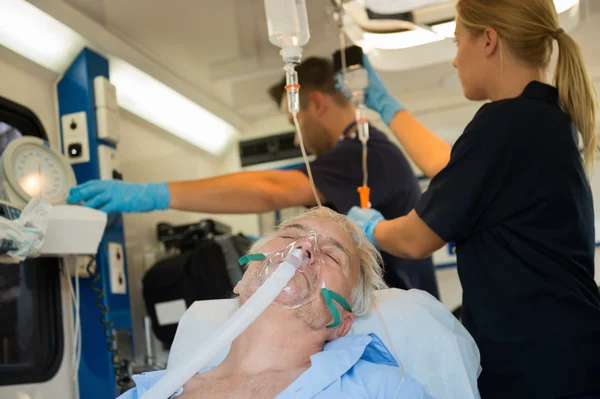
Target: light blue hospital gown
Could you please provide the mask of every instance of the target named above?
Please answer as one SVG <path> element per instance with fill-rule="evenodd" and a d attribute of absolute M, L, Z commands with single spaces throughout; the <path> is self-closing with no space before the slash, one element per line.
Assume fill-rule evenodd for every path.
<path fill-rule="evenodd" d="M 412 399 L 434 399 L 427 394 L 421 385 L 409 376 L 405 374 L 401 389 L 397 391 L 401 378 L 400 368 L 390 352 L 377 335 L 373 334 L 342 337 L 325 345 L 323 351 L 311 356 L 311 367 L 282 392 L 278 395 L 276 399 L 325 398 L 374 398 L 389 399 L 393 398 Z M 164 375 L 166 371 L 158 371 L 132 376 L 137 386 L 118 398 L 120 399 L 138 399 Z M 180 394 L 184 390 L 180 389 L 176 394 Z"/>

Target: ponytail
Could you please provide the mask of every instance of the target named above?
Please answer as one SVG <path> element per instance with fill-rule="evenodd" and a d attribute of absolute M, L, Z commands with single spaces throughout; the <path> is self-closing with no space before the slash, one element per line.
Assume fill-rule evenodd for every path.
<path fill-rule="evenodd" d="M 557 40 L 559 49 L 558 62 L 554 78 L 554 84 L 558 89 L 561 107 L 568 115 L 582 137 L 583 147 L 583 161 L 590 177 L 593 170 L 597 145 L 596 117 L 598 104 L 596 93 L 588 74 L 580 47 L 560 26 L 560 20 L 553 1 L 549 0 L 459 0 L 457 4 L 457 16 L 470 31 L 482 32 L 488 27 L 494 28 L 507 43 L 513 54 L 530 65 L 545 69 L 550 64 L 553 47 L 553 39 Z"/>
<path fill-rule="evenodd" d="M 569 116 L 582 137 L 583 145 L 583 160 L 589 175 L 591 175 L 594 165 L 597 146 L 596 116 L 598 104 L 597 95 L 588 73 L 580 47 L 568 34 L 561 31 L 556 36 L 559 49 L 558 62 L 554 77 L 554 83 L 558 89 L 561 106 Z"/>

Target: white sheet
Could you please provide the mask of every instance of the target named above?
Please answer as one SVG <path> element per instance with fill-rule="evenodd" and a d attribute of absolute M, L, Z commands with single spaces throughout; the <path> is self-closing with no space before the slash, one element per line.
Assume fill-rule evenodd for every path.
<path fill-rule="evenodd" d="M 438 399 L 447 398 L 458 398 L 467 399 L 480 397 L 477 388 L 477 379 L 481 371 L 479 350 L 471 336 L 449 311 L 442 304 L 429 294 L 418 290 L 402 291 L 395 288 L 376 292 L 376 304 L 367 315 L 357 318 L 349 334 L 363 334 L 373 332 L 379 335 L 400 360 L 406 373 L 424 385 L 427 391 Z M 237 299 L 198 301 L 191 306 L 182 317 L 169 355 L 168 369 L 172 369 L 188 354 L 190 349 L 207 340 L 237 309 Z M 229 348 L 214 359 L 207 365 L 216 367 L 227 355 Z M 385 321 L 385 326 L 381 321 L 378 311 Z"/>

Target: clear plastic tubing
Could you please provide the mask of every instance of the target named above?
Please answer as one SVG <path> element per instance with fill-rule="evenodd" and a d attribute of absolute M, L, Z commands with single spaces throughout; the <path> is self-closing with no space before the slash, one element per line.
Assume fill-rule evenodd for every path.
<path fill-rule="evenodd" d="M 302 47 L 308 43 L 310 37 L 306 7 L 305 0 L 264 0 L 266 15 L 269 39 L 272 44 L 281 48 L 281 55 L 285 63 L 299 63 L 302 55 Z"/>
<path fill-rule="evenodd" d="M 292 278 L 302 262 L 302 250 L 298 248 L 291 253 L 285 261 L 281 263 L 273 273 L 243 305 L 229 319 L 224 325 L 220 328 L 201 346 L 197 348 L 176 368 L 168 371 L 161 379 L 141 397 L 145 399 L 167 399 L 181 387 L 211 360 L 215 356 L 228 347 L 275 299 Z"/>
<path fill-rule="evenodd" d="M 287 93 L 289 111 L 293 116 L 303 155 L 316 204 L 320 207 L 321 203 L 313 180 L 310 166 L 303 141 L 302 133 L 298 122 L 297 115 L 300 109 L 300 102 L 299 95 L 300 85 L 295 67 L 302 59 L 302 46 L 306 45 L 310 38 L 306 5 L 305 0 L 264 0 L 269 39 L 272 44 L 281 48 L 280 54 L 284 62 L 284 70 L 286 74 L 286 84 L 285 89 Z"/>
<path fill-rule="evenodd" d="M 369 124 L 366 112 L 367 109 L 365 105 L 365 91 L 368 86 L 368 73 L 364 67 L 358 66 L 351 66 L 346 73 L 345 80 L 346 87 L 350 90 L 352 101 L 356 108 L 355 114 L 357 123 L 358 136 L 363 146 L 363 187 L 368 187 L 367 157 L 367 143 L 369 139 Z M 342 50 L 342 54 L 346 53 Z"/>

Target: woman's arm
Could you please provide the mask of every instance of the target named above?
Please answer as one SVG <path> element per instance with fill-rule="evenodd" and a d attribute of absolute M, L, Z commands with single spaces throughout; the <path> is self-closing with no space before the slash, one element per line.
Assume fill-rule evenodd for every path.
<path fill-rule="evenodd" d="M 384 251 L 404 259 L 420 259 L 428 257 L 434 252 L 445 245 L 445 241 L 429 228 L 425 222 L 419 217 L 414 209 L 408 215 L 391 220 L 385 220 L 382 214 L 378 211 L 374 209 L 365 209 L 357 207 L 353 207 L 348 213 L 348 217 L 356 223 L 364 232 L 368 240 L 375 244 Z"/>
<path fill-rule="evenodd" d="M 368 58 L 364 55 L 363 60 L 364 66 L 368 73 L 369 84 L 366 90 L 366 105 L 379 113 L 384 121 L 390 128 L 411 159 L 430 179 L 446 166 L 450 158 L 451 146 L 422 124 L 401 105 L 389 92 L 369 62 Z"/>
<path fill-rule="evenodd" d="M 450 159 L 451 146 L 422 124 L 411 114 L 405 110 L 401 110 L 395 114 L 389 126 L 393 133 L 414 163 L 419 167 L 427 177 L 432 178 L 447 165 Z"/>
<path fill-rule="evenodd" d="M 374 233 L 374 239 L 377 245 L 386 252 L 404 259 L 422 259 L 431 256 L 431 254 L 445 245 L 444 241 L 426 225 L 413 209 L 407 216 L 405 216 L 391 220 L 386 220 L 382 221 L 375 226 Z"/>

